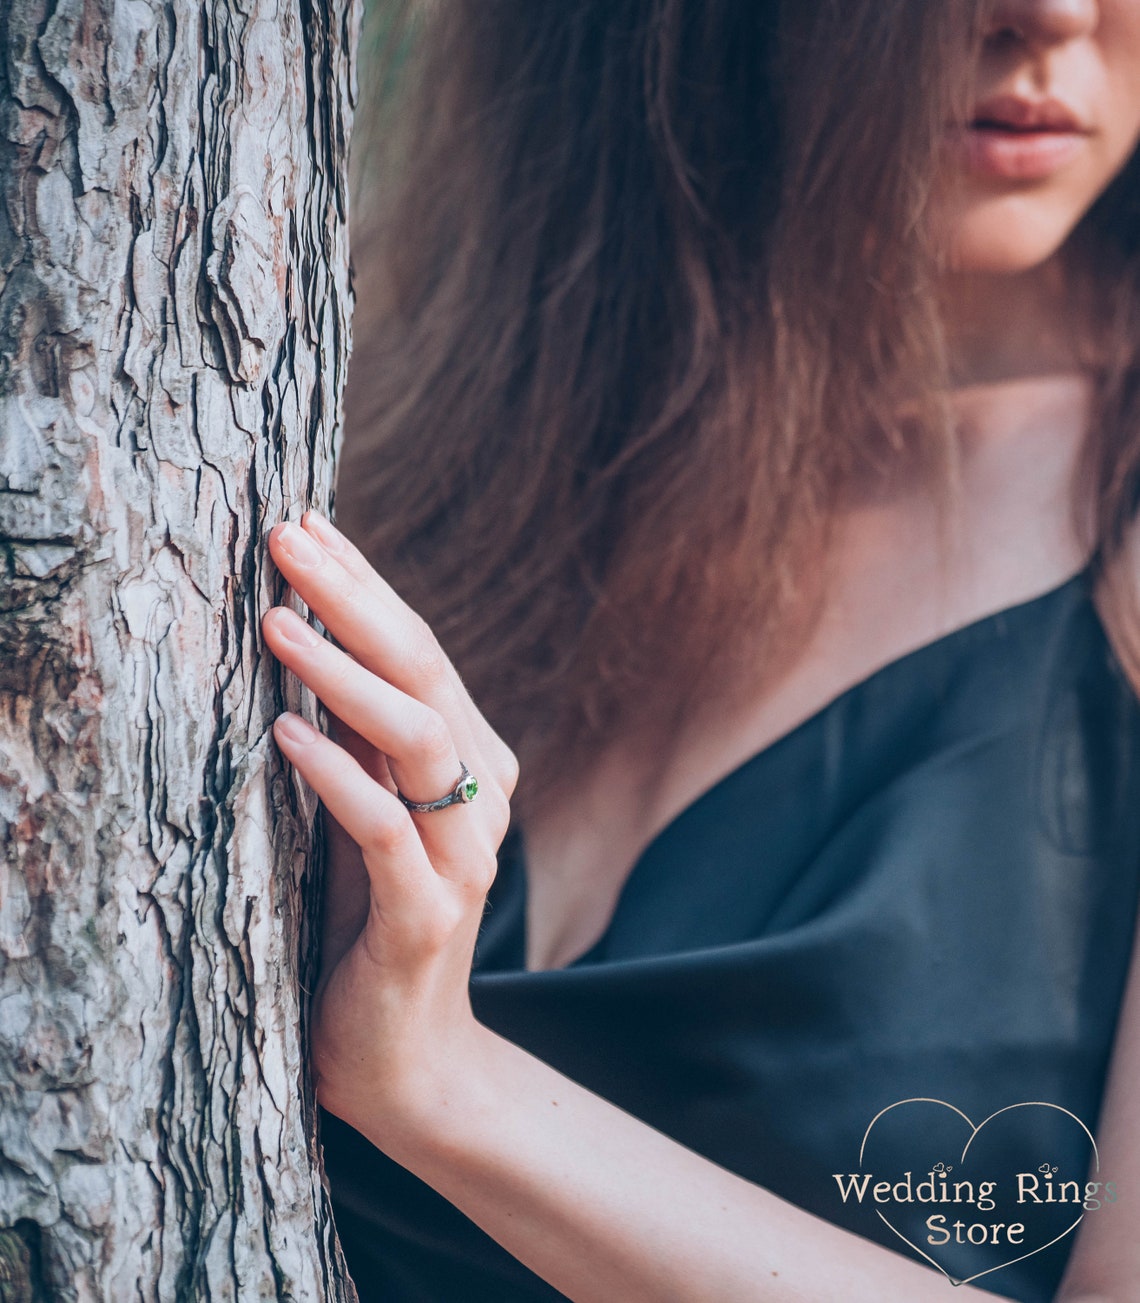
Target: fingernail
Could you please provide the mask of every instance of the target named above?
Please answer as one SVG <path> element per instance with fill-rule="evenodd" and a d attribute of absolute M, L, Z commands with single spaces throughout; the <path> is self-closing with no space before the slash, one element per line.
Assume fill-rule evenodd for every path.
<path fill-rule="evenodd" d="M 310 509 L 303 518 L 304 528 L 314 534 L 328 551 L 335 554 L 344 552 L 346 541 L 341 533 L 325 518 L 319 513 Z"/>
<path fill-rule="evenodd" d="M 282 526 L 278 539 L 280 545 L 293 561 L 301 566 L 308 567 L 319 565 L 322 559 L 321 549 L 306 534 L 298 525 L 288 523 Z"/>
<path fill-rule="evenodd" d="M 302 618 L 289 608 L 276 606 L 269 614 L 272 624 L 282 638 L 297 645 L 309 648 L 316 646 L 322 642 L 320 636 Z"/>
<path fill-rule="evenodd" d="M 274 729 L 287 741 L 299 744 L 309 744 L 316 740 L 319 734 L 299 716 L 290 712 L 285 712 L 276 719 Z"/>

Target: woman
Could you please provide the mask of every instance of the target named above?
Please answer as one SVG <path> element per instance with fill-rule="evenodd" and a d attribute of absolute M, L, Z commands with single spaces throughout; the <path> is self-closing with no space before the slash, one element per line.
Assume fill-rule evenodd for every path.
<path fill-rule="evenodd" d="M 271 534 L 274 561 L 340 647 L 282 607 L 265 616 L 266 641 L 335 717 L 335 740 L 283 715 L 277 742 L 332 815 L 325 941 L 311 1043 L 338 1225 L 362 1297 L 393 1299 L 942 1299 L 949 1277 L 1022 1299 L 1124 1297 L 1138 1268 L 1126 1213 L 1128 1158 L 1140 1158 L 1132 1077 L 1140 1067 L 1140 991 L 1120 1013 L 1140 886 L 1140 727 L 1136 557 L 1128 554 L 1140 466 L 1140 167 L 1140 0 L 867 0 L 849 5 L 657 1 L 435 5 L 416 41 L 420 90 L 402 146 L 405 184 L 383 230 L 383 262 L 357 326 L 367 395 L 340 479 L 341 520 L 362 551 L 314 513 Z M 1100 1117 L 1109 1048 L 1119 1024 L 1113 1079 Z"/>

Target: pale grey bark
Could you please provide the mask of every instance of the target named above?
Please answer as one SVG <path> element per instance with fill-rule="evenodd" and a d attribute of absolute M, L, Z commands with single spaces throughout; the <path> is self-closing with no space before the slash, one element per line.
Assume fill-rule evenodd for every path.
<path fill-rule="evenodd" d="M 284 768 L 269 736 L 272 717 L 298 700 L 260 644 L 259 616 L 282 592 L 262 541 L 274 521 L 329 504 L 350 335 L 345 164 L 352 109 L 358 0 L 0 0 L 0 818 L 5 848 L 0 874 L 0 1296 L 87 1300 L 337 1299 L 351 1297 L 315 1160 L 315 1109 L 303 1062 L 301 984 L 310 982 L 317 884 L 308 866 L 314 808 Z"/>

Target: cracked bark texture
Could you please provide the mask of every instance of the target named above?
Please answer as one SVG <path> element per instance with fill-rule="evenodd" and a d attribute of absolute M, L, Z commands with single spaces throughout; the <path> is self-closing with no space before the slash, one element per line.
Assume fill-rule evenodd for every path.
<path fill-rule="evenodd" d="M 316 1112 L 302 1054 L 319 885 L 309 870 L 314 804 L 285 769 L 269 738 L 270 720 L 285 707 L 313 711 L 261 647 L 258 617 L 283 591 L 264 550 L 263 530 L 330 500 L 350 339 L 346 158 L 354 97 L 358 0 L 0 0 L 0 825 L 0 1298 L 79 1300 L 353 1299 L 316 1159 Z"/>

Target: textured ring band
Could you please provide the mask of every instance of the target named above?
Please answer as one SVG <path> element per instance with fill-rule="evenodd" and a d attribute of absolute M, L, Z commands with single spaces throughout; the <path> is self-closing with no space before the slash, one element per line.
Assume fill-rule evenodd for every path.
<path fill-rule="evenodd" d="M 397 789 L 396 795 L 405 807 L 414 812 L 425 813 L 444 809 L 455 804 L 468 803 L 474 800 L 478 790 L 478 783 L 461 760 L 462 774 L 450 792 L 436 800 L 424 803 L 410 801 Z"/>

